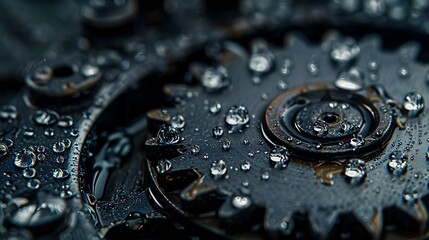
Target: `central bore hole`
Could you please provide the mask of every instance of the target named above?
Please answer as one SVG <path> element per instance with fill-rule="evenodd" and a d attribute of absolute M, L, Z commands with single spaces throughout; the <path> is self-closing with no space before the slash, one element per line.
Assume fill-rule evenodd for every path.
<path fill-rule="evenodd" d="M 322 120 L 328 124 L 333 124 L 338 123 L 341 119 L 339 115 L 335 113 L 331 112 L 326 112 L 328 113 L 323 113 L 320 117 Z"/>
<path fill-rule="evenodd" d="M 60 65 L 62 66 L 58 66 L 53 69 L 53 75 L 56 77 L 68 77 L 73 75 L 74 73 L 73 69 L 69 66 L 65 65 Z"/>

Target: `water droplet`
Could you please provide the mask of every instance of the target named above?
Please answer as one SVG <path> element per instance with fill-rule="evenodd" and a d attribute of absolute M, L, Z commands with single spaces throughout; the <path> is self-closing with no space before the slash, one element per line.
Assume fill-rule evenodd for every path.
<path fill-rule="evenodd" d="M 35 178 L 31 178 L 33 179 L 29 179 L 27 182 L 27 187 L 31 189 L 39 189 L 41 184 L 40 180 L 39 180 Z"/>
<path fill-rule="evenodd" d="M 291 72 L 293 67 L 293 62 L 289 59 L 285 59 L 282 66 L 281 71 L 282 74 L 286 76 L 290 75 Z"/>
<path fill-rule="evenodd" d="M 249 197 L 245 196 L 235 196 L 232 200 L 232 205 L 236 208 L 240 209 L 244 209 L 250 206 L 251 205 L 251 201 Z"/>
<path fill-rule="evenodd" d="M 23 151 L 16 153 L 14 160 L 14 165 L 20 168 L 26 168 L 31 167 L 35 164 L 36 158 L 36 156 L 34 152 L 29 150 L 23 150 Z"/>
<path fill-rule="evenodd" d="M 6 145 L 8 148 L 12 148 L 14 144 L 14 143 L 10 138 L 4 137 L 0 139 L 0 142 L 6 144 Z"/>
<path fill-rule="evenodd" d="M 74 122 L 72 117 L 68 115 L 64 116 L 61 116 L 58 121 L 57 125 L 63 128 L 68 128 L 73 126 Z"/>
<path fill-rule="evenodd" d="M 18 113 L 16 107 L 12 105 L 4 105 L 6 106 L 2 106 L 2 108 L 0 110 L 0 117 L 4 119 L 11 120 L 13 120 L 17 118 Z"/>
<path fill-rule="evenodd" d="M 404 202 L 405 203 L 412 206 L 413 205 L 417 203 L 419 196 L 419 194 L 417 190 L 405 189 L 404 190 L 402 194 L 402 198 Z"/>
<path fill-rule="evenodd" d="M 49 110 L 38 110 L 40 111 L 36 111 L 36 112 L 32 117 L 33 121 L 37 124 L 44 126 L 49 126 L 54 124 L 58 122 L 59 116 L 55 111 Z"/>
<path fill-rule="evenodd" d="M 147 216 L 144 214 L 137 212 L 131 212 L 133 213 L 129 213 L 125 219 L 125 225 L 129 228 L 133 230 L 137 230 L 142 229 L 144 225 L 147 221 Z"/>
<path fill-rule="evenodd" d="M 215 138 L 219 138 L 223 136 L 224 131 L 222 127 L 218 126 L 217 126 L 213 128 L 212 133 L 213 131 L 213 135 Z"/>
<path fill-rule="evenodd" d="M 406 170 L 407 172 L 408 162 L 408 156 L 405 152 L 399 151 L 393 151 L 389 156 L 389 161 L 387 164 L 387 168 L 389 172 L 390 173 L 396 176 L 399 176 L 405 174 Z"/>
<path fill-rule="evenodd" d="M 64 144 L 65 148 L 69 148 L 70 147 L 72 142 L 71 141 L 70 139 L 66 138 L 67 139 L 63 139 L 61 142 Z"/>
<path fill-rule="evenodd" d="M 243 106 L 239 106 L 235 105 L 228 109 L 228 110 L 226 114 L 225 120 L 227 124 L 231 127 L 233 131 L 236 130 L 241 130 L 249 121 L 250 120 L 248 110 Z"/>
<path fill-rule="evenodd" d="M 415 92 L 411 92 L 407 94 L 404 99 L 403 104 L 404 109 L 407 111 L 407 115 L 410 117 L 416 117 L 422 113 L 425 107 L 424 100 L 423 96 L 419 93 Z"/>
<path fill-rule="evenodd" d="M 358 147 L 364 144 L 364 138 L 361 136 L 356 136 L 358 137 L 351 138 L 350 141 L 350 145 L 356 148 L 357 147 Z"/>
<path fill-rule="evenodd" d="M 25 126 L 23 126 L 23 131 L 24 131 L 23 135 L 26 137 L 34 137 L 35 134 L 33 129 L 29 127 Z"/>
<path fill-rule="evenodd" d="M 37 160 L 40 161 L 45 161 L 46 159 L 46 155 L 42 153 L 41 153 L 37 155 Z"/>
<path fill-rule="evenodd" d="M 211 174 L 216 178 L 218 178 L 224 176 L 227 171 L 227 167 L 225 161 L 221 160 L 217 160 L 219 161 L 214 161 L 210 170 Z"/>
<path fill-rule="evenodd" d="M 240 167 L 242 171 L 249 171 L 251 169 L 251 165 L 249 161 L 246 161 L 242 163 Z"/>
<path fill-rule="evenodd" d="M 64 152 L 66 148 L 64 143 L 60 141 L 58 141 L 54 143 L 52 148 L 55 153 L 62 153 Z"/>
<path fill-rule="evenodd" d="M 52 172 L 52 176 L 57 179 L 64 179 L 68 177 L 69 175 L 69 174 L 68 170 L 59 168 L 54 168 Z"/>
<path fill-rule="evenodd" d="M 204 89 L 208 92 L 217 92 L 225 88 L 229 85 L 229 81 L 227 73 L 227 70 L 223 67 L 214 68 L 210 67 L 205 70 L 202 75 L 201 79 L 201 83 Z"/>
<path fill-rule="evenodd" d="M 180 129 L 184 128 L 185 124 L 185 120 L 183 116 L 181 115 L 176 115 L 171 118 L 171 123 L 172 127 L 179 129 Z"/>
<path fill-rule="evenodd" d="M 383 14 L 385 10 L 385 1 L 383 0 L 365 0 L 364 2 L 363 0 L 364 10 L 368 15 L 373 16 L 379 16 Z"/>
<path fill-rule="evenodd" d="M 199 145 L 193 145 L 191 149 L 191 153 L 194 155 L 198 155 L 200 151 L 200 149 Z"/>
<path fill-rule="evenodd" d="M 261 176 L 261 179 L 264 180 L 268 180 L 270 177 L 269 172 L 263 172 Z"/>
<path fill-rule="evenodd" d="M 156 168 L 157 172 L 162 174 L 163 173 L 164 173 L 170 170 L 172 166 L 172 163 L 168 160 L 161 160 L 157 163 Z"/>
<path fill-rule="evenodd" d="M 83 76 L 88 77 L 93 77 L 97 75 L 100 72 L 98 67 L 94 65 L 87 63 L 82 66 L 81 67 L 81 72 Z"/>
<path fill-rule="evenodd" d="M 216 114 L 220 112 L 222 107 L 220 103 L 216 101 L 216 102 L 213 103 L 209 108 L 210 113 L 215 114 Z"/>
<path fill-rule="evenodd" d="M 4 157 L 8 155 L 9 154 L 9 150 L 8 146 L 4 143 L 0 142 L 0 157 Z"/>
<path fill-rule="evenodd" d="M 63 163 L 64 163 L 65 159 L 63 156 L 57 156 L 55 161 L 60 164 Z"/>
<path fill-rule="evenodd" d="M 280 91 L 281 90 L 286 90 L 288 88 L 288 84 L 284 81 L 280 80 L 277 85 Z"/>
<path fill-rule="evenodd" d="M 36 173 L 36 169 L 31 167 L 29 168 L 27 168 L 23 169 L 22 173 L 23 177 L 27 178 L 31 178 L 35 177 Z"/>
<path fill-rule="evenodd" d="M 360 159 L 352 159 L 347 162 L 347 163 L 345 167 L 345 172 L 344 172 L 346 179 L 347 182 L 352 185 L 357 185 L 363 183 L 366 177 L 366 166 L 364 161 Z"/>
<path fill-rule="evenodd" d="M 356 91 L 362 89 L 364 84 L 364 76 L 362 71 L 357 68 L 354 67 L 346 71 L 341 72 L 335 82 L 335 86 L 341 89 L 352 91 Z"/>
<path fill-rule="evenodd" d="M 157 140 L 159 144 L 175 144 L 179 142 L 180 140 L 180 138 L 179 133 L 177 129 L 171 126 L 164 126 L 158 131 L 157 136 Z"/>
<path fill-rule="evenodd" d="M 322 120 L 319 119 L 315 121 L 313 125 L 313 130 L 317 135 L 322 136 L 327 134 L 328 132 L 328 126 L 326 122 Z"/>
<path fill-rule="evenodd" d="M 358 56 L 360 52 L 360 48 L 359 47 L 354 40 L 350 38 L 347 38 L 342 41 L 336 41 L 332 43 L 332 46 L 330 55 L 332 59 L 333 60 L 339 63 L 347 63 L 354 59 Z"/>
<path fill-rule="evenodd" d="M 222 149 L 225 150 L 225 151 L 230 149 L 231 145 L 231 144 L 230 140 L 227 139 L 223 141 L 222 144 Z"/>
<path fill-rule="evenodd" d="M 249 66 L 248 64 L 249 69 L 255 73 L 260 74 L 264 74 L 270 71 L 271 71 L 274 66 L 274 61 L 273 56 L 269 53 L 255 53 L 253 54 L 252 54 L 249 61 Z"/>
<path fill-rule="evenodd" d="M 53 137 L 55 134 L 54 130 L 51 128 L 49 128 L 44 131 L 44 135 L 48 137 Z"/>
<path fill-rule="evenodd" d="M 410 71 L 408 67 L 406 66 L 404 66 L 400 68 L 398 72 L 399 76 L 402 78 L 408 78 L 410 75 Z"/>
<path fill-rule="evenodd" d="M 307 71 L 311 74 L 309 75 L 316 76 L 318 75 L 320 71 L 319 66 L 319 62 L 317 56 L 313 55 L 311 60 L 307 65 Z"/>
<path fill-rule="evenodd" d="M 275 146 L 275 147 L 271 149 L 269 156 L 270 162 L 275 168 L 286 168 L 288 165 L 290 159 L 290 155 L 288 150 L 286 148 L 279 146 Z"/>

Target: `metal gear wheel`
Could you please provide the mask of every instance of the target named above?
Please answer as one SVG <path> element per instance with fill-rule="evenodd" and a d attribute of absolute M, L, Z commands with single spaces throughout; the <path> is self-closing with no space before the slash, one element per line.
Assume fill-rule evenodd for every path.
<path fill-rule="evenodd" d="M 312 238 L 319 239 L 344 238 L 348 239 L 377 238 L 392 236 L 422 236 L 427 230 L 428 187 L 427 148 L 429 139 L 427 109 L 423 100 L 429 97 L 426 67 L 415 60 L 420 46 L 415 43 L 406 43 L 394 51 L 383 51 L 379 36 L 367 36 L 357 41 L 330 31 L 321 45 L 313 46 L 294 33 L 286 37 L 285 46 L 277 48 L 261 40 L 252 41 L 250 54 L 236 44 L 224 43 L 213 66 L 192 65 L 191 72 L 198 85 L 168 85 L 163 88 L 168 97 L 177 103 L 175 108 L 153 110 L 147 114 L 154 136 L 146 142 L 149 170 L 153 180 L 151 193 L 161 206 L 185 223 L 199 227 L 203 233 L 235 238 L 261 238 L 265 237 L 303 239 Z M 182 89 L 181 94 L 171 89 Z"/>

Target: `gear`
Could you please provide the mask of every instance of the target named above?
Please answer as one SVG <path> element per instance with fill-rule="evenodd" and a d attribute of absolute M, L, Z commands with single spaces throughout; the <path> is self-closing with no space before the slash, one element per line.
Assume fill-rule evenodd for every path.
<path fill-rule="evenodd" d="M 151 111 L 148 115 L 149 124 L 160 129 L 156 137 L 146 142 L 149 168 L 154 183 L 151 192 L 163 207 L 185 222 L 216 235 L 241 238 L 274 236 L 279 237 L 327 239 L 336 238 L 378 238 L 392 234 L 403 236 L 424 234 L 427 229 L 427 170 L 426 153 L 428 136 L 424 100 L 429 93 L 425 81 L 426 71 L 423 65 L 415 61 L 419 48 L 418 44 L 408 43 L 393 52 L 382 51 L 379 37 L 367 35 L 358 42 L 331 32 L 320 46 L 312 46 L 296 35 L 288 36 L 285 49 L 273 50 L 263 41 L 253 41 L 250 56 L 243 54 L 243 49 L 225 49 L 222 55 L 235 56 L 234 60 L 215 67 L 209 66 L 193 72 L 200 85 L 187 87 L 187 93 L 180 96 L 172 95 L 172 91 L 165 91 L 170 98 L 186 104 L 177 104 L 176 108 Z M 177 125 L 177 119 L 181 119 L 181 124 Z M 176 87 L 169 85 L 166 90 Z"/>

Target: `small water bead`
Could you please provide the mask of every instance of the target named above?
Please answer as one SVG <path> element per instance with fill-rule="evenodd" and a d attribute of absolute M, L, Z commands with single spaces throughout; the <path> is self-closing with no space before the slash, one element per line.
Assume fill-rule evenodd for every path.
<path fill-rule="evenodd" d="M 72 143 L 70 139 L 66 138 L 67 139 L 63 139 L 61 142 L 64 144 L 65 148 L 69 148 L 70 147 Z"/>
<path fill-rule="evenodd" d="M 417 190 L 405 189 L 404 188 L 402 195 L 402 199 L 406 204 L 411 205 L 411 206 L 416 204 L 419 198 L 419 194 Z"/>
<path fill-rule="evenodd" d="M 281 73 L 286 76 L 290 75 L 291 72 L 293 67 L 293 62 L 289 59 L 285 59 L 283 62 L 282 68 L 281 69 Z"/>
<path fill-rule="evenodd" d="M 364 144 L 364 138 L 361 136 L 356 136 L 358 137 L 351 138 L 349 143 L 350 143 L 351 146 L 355 147 L 355 148 L 360 146 Z"/>
<path fill-rule="evenodd" d="M 219 113 L 220 112 L 222 108 L 221 103 L 220 103 L 216 101 L 216 102 L 213 103 L 209 108 L 210 113 L 215 114 Z"/>
<path fill-rule="evenodd" d="M 52 176 L 57 179 L 64 179 L 68 177 L 69 177 L 69 173 L 68 170 L 59 168 L 54 168 L 52 172 Z"/>
<path fill-rule="evenodd" d="M 242 171 L 249 171 L 251 168 L 251 163 L 248 161 L 246 161 L 242 163 L 240 167 Z"/>
<path fill-rule="evenodd" d="M 60 197 L 64 199 L 67 199 L 73 196 L 73 192 L 71 190 L 65 189 L 66 190 L 61 190 L 60 193 Z"/>
<path fill-rule="evenodd" d="M 406 111 L 407 111 L 407 115 L 410 117 L 416 117 L 420 115 L 423 111 L 425 107 L 424 99 L 422 95 L 420 93 L 414 92 L 409 92 L 405 97 L 403 101 L 403 106 Z"/>
<path fill-rule="evenodd" d="M 79 135 L 79 130 L 77 129 L 74 129 L 70 130 L 70 135 L 73 137 L 78 137 Z"/>
<path fill-rule="evenodd" d="M 27 178 L 31 178 L 35 177 L 36 173 L 36 169 L 31 167 L 29 168 L 27 168 L 23 169 L 22 173 L 23 177 Z"/>
<path fill-rule="evenodd" d="M 41 153 L 37 155 L 37 160 L 40 161 L 45 161 L 46 159 L 46 155 L 42 153 Z"/>
<path fill-rule="evenodd" d="M 359 69 L 355 67 L 354 67 L 346 71 L 344 71 L 340 73 L 335 82 L 335 86 L 341 89 L 352 91 L 356 91 L 362 89 L 364 85 L 364 76 L 363 72 Z"/>
<path fill-rule="evenodd" d="M 3 119 L 9 120 L 13 120 L 17 118 L 18 113 L 16 107 L 13 105 L 4 105 L 6 106 L 2 106 L 0 110 L 0 117 Z"/>
<path fill-rule="evenodd" d="M 41 185 L 41 184 L 40 180 L 39 180 L 35 178 L 32 178 L 28 180 L 27 183 L 27 187 L 31 189 L 39 189 Z"/>
<path fill-rule="evenodd" d="M 398 72 L 399 76 L 404 79 L 407 78 L 409 78 L 410 74 L 410 71 L 408 67 L 406 66 L 404 66 L 400 68 Z"/>
<path fill-rule="evenodd" d="M 270 177 L 269 172 L 263 172 L 261 176 L 261 179 L 264 180 L 269 180 Z"/>
<path fill-rule="evenodd" d="M 68 115 L 64 115 L 66 116 L 61 116 L 58 121 L 57 125 L 63 128 L 68 128 L 73 126 L 74 122 L 72 117 Z"/>
<path fill-rule="evenodd" d="M 285 168 L 287 167 L 290 160 L 290 155 L 289 151 L 285 148 L 280 146 L 275 146 L 275 147 L 271 149 L 269 156 L 270 162 L 275 168 Z"/>
<path fill-rule="evenodd" d="M 55 134 L 54 130 L 51 128 L 49 128 L 44 131 L 44 135 L 47 137 L 53 137 Z"/>
<path fill-rule="evenodd" d="M 35 134 L 33 129 L 29 127 L 25 126 L 24 125 L 22 129 L 23 131 L 23 135 L 26 137 L 34 137 Z"/>
<path fill-rule="evenodd" d="M 0 157 L 4 157 L 8 155 L 9 153 L 9 149 L 7 145 L 5 143 L 1 142 L 0 143 Z"/>
<path fill-rule="evenodd" d="M 249 121 L 250 119 L 249 114 L 247 109 L 243 106 L 242 106 L 235 105 L 228 109 L 228 110 L 226 114 L 225 120 L 227 124 L 233 128 L 233 130 L 236 129 L 238 130 L 243 128 Z"/>
<path fill-rule="evenodd" d="M 200 146 L 198 145 L 193 145 L 191 148 L 191 153 L 194 155 L 198 155 L 200 151 Z"/>
<path fill-rule="evenodd" d="M 278 80 L 277 86 L 279 90 L 286 90 L 288 88 L 288 84 L 284 81 L 280 80 L 279 82 Z"/>
<path fill-rule="evenodd" d="M 180 137 L 179 133 L 177 129 L 171 126 L 164 126 L 158 131 L 156 139 L 159 144 L 175 144 L 179 142 L 180 141 Z"/>
<path fill-rule="evenodd" d="M 360 159 L 352 159 L 348 161 L 346 165 L 344 175 L 345 173 L 346 180 L 349 184 L 354 185 L 358 185 L 364 182 L 365 179 L 367 174 L 366 173 L 366 165 L 364 161 Z"/>
<path fill-rule="evenodd" d="M 240 209 L 244 209 L 250 206 L 251 205 L 251 201 L 249 197 L 245 196 L 234 196 L 232 200 L 232 205 L 236 208 Z"/>
<path fill-rule="evenodd" d="M 156 168 L 157 172 L 162 174 L 163 173 L 168 172 L 172 167 L 172 163 L 168 160 L 161 160 L 157 163 Z"/>
<path fill-rule="evenodd" d="M 312 57 L 311 61 L 307 64 L 307 71 L 313 76 L 317 76 L 320 72 L 319 64 L 319 60 L 318 60 L 317 56 L 312 56 Z"/>
<path fill-rule="evenodd" d="M 80 70 L 81 70 L 82 75 L 86 77 L 93 77 L 97 75 L 100 71 L 98 67 L 94 65 L 89 63 L 86 63 L 82 65 Z"/>
<path fill-rule="evenodd" d="M 65 159 L 64 156 L 57 156 L 55 160 L 56 162 L 60 164 L 64 163 Z"/>
<path fill-rule="evenodd" d="M 224 160 L 217 160 L 219 161 L 214 161 L 210 170 L 211 174 L 216 178 L 224 176 L 227 171 L 227 166 Z"/>
<path fill-rule="evenodd" d="M 64 143 L 60 141 L 58 141 L 54 143 L 52 147 L 52 150 L 56 153 L 62 153 L 64 152 L 66 148 Z"/>
<path fill-rule="evenodd" d="M 387 164 L 387 168 L 389 173 L 393 175 L 398 176 L 405 174 L 407 170 L 408 164 L 408 156 L 405 152 L 399 151 L 393 151 L 389 156 L 389 160 Z"/>
<path fill-rule="evenodd" d="M 32 118 L 35 123 L 44 126 L 49 126 L 54 124 L 58 122 L 59 116 L 55 111 L 51 110 L 38 110 L 40 111 L 36 111 Z"/>
<path fill-rule="evenodd" d="M 220 67 L 216 68 L 211 67 L 206 69 L 203 73 L 201 77 L 201 83 L 204 89 L 208 92 L 218 92 L 225 88 L 229 85 L 229 81 L 227 71 L 224 67 Z"/>
<path fill-rule="evenodd" d="M 213 135 L 215 138 L 219 138 L 223 136 L 224 131 L 222 127 L 218 126 L 214 127 L 212 131 Z"/>
<path fill-rule="evenodd" d="M 29 150 L 23 150 L 23 151 L 16 153 L 14 160 L 14 164 L 16 167 L 23 168 L 28 168 L 34 166 L 34 165 L 36 161 L 36 156 L 34 152 Z"/>
<path fill-rule="evenodd" d="M 230 140 L 227 139 L 223 141 L 222 144 L 222 149 L 225 150 L 225 151 L 230 149 L 231 145 L 231 144 Z"/>
<path fill-rule="evenodd" d="M 184 128 L 185 124 L 185 120 L 183 116 L 181 115 L 176 115 L 171 118 L 171 126 L 175 128 L 180 129 Z"/>

